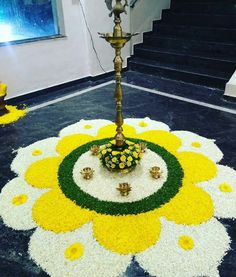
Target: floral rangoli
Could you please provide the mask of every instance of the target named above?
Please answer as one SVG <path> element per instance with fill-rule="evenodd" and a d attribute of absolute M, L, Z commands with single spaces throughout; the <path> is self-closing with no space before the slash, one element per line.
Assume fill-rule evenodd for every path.
<path fill-rule="evenodd" d="M 218 267 L 230 247 L 230 238 L 224 226 L 219 222 L 218 218 L 236 218 L 236 171 L 219 163 L 224 156 L 214 141 L 187 131 L 171 131 L 166 124 L 146 118 L 140 119 L 125 119 L 124 132 L 125 136 L 134 143 L 145 142 L 148 147 L 142 159 L 133 171 L 125 175 L 107 171 L 96 156 L 91 155 L 90 149 L 93 144 L 101 146 L 109 142 L 115 133 L 115 124 L 107 120 L 84 120 L 62 129 L 58 137 L 53 137 L 38 141 L 24 148 L 20 148 L 10 167 L 18 176 L 3 187 L 0 197 L 0 214 L 5 224 L 17 230 L 36 229 L 30 239 L 28 251 L 32 259 L 52 277 L 71 276 L 95 277 L 100 276 L 117 277 L 126 271 L 134 256 L 139 265 L 152 276 L 165 277 L 179 276 L 183 277 L 204 276 L 219 277 Z M 132 189 L 128 197 L 122 197 L 116 189 L 121 181 L 131 184 Z M 94 168 L 94 176 L 90 181 L 83 179 L 79 171 L 86 166 Z M 148 168 L 159 165 L 163 173 L 158 180 L 151 178 Z"/>

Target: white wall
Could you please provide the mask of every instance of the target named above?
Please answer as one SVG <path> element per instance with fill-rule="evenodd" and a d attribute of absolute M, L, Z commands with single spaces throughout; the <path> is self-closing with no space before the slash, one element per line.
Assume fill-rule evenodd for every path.
<path fill-rule="evenodd" d="M 95 75 L 103 73 L 99 65 L 91 45 L 91 41 L 86 28 L 83 18 L 80 5 L 78 0 L 62 0 L 64 18 L 65 32 L 66 37 L 49 40 L 0 47 L 0 80 L 8 84 L 8 99 L 17 96 L 42 89 L 88 76 Z M 106 72 L 113 70 L 113 49 L 103 39 L 99 38 L 97 31 L 101 32 L 112 31 L 113 25 L 112 19 L 108 17 L 108 11 L 103 0 L 81 0 L 88 18 L 88 23 L 91 29 L 96 49 Z M 125 16 L 123 27 L 129 31 L 130 25 L 129 20 L 129 16 Z M 129 56 L 129 46 L 124 52 L 124 56 Z"/>
<path fill-rule="evenodd" d="M 89 76 L 92 76 L 104 73 L 99 64 L 95 54 L 92 48 L 91 40 L 84 21 L 79 0 L 61 0 L 64 17 L 64 25 L 66 37 L 49 40 L 0 47 L 0 80 L 8 84 L 8 94 L 7 99 L 24 94 Z M 104 0 L 81 0 L 93 38 L 95 47 L 102 65 L 106 72 L 113 70 L 113 62 L 114 52 L 110 45 L 98 36 L 97 32 L 112 32 L 113 28 L 113 19 L 108 17 L 109 12 L 106 7 Z M 141 32 L 150 30 L 152 25 L 152 20 L 160 18 L 162 8 L 168 8 L 170 0 L 139 0 L 131 15 L 128 8 L 128 16 L 122 15 L 123 27 L 123 31 L 130 32 L 131 27 L 134 32 Z M 124 65 L 126 65 L 126 58 L 130 56 L 131 50 L 130 44 L 127 44 L 123 50 Z M 135 43 L 140 40 L 140 36 L 132 40 Z M 130 19 L 133 21 L 131 26 Z"/>
<path fill-rule="evenodd" d="M 235 72 L 229 81 L 226 85 L 225 94 L 227 96 L 236 97 L 236 70 Z"/>
<path fill-rule="evenodd" d="M 136 4 L 135 8 L 131 10 L 131 31 L 134 33 L 138 32 L 140 34 L 132 38 L 131 51 L 132 54 L 133 52 L 133 45 L 143 42 L 143 32 L 152 31 L 153 27 L 153 21 L 161 19 L 162 14 L 162 10 L 170 8 L 170 6 L 171 0 L 139 0 Z"/>

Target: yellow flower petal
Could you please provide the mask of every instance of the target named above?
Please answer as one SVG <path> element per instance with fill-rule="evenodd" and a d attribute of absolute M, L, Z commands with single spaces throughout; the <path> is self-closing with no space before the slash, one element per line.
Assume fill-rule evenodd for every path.
<path fill-rule="evenodd" d="M 208 220 L 213 216 L 214 210 L 213 203 L 210 196 L 201 188 L 195 186 L 190 184 L 184 184 L 177 195 L 166 204 L 161 207 L 158 211 L 159 216 L 163 216 L 169 220 L 174 222 L 178 224 L 185 224 L 189 225 L 196 224 L 200 224 Z"/>
<path fill-rule="evenodd" d="M 74 150 L 80 146 L 89 142 L 93 140 L 95 138 L 93 137 L 88 135 L 82 134 L 74 134 L 76 135 L 67 136 L 60 140 L 56 148 L 57 152 L 62 155 L 65 156 L 66 156 Z"/>
<path fill-rule="evenodd" d="M 48 188 L 57 186 L 58 182 L 57 173 L 58 173 L 58 169 L 62 159 L 58 157 L 50 157 L 38 161 L 30 165 L 25 174 L 25 179 L 27 183 L 34 187 L 41 188 Z"/>
<path fill-rule="evenodd" d="M 117 128 L 115 124 L 112 124 L 108 125 L 99 129 L 98 134 L 96 138 L 99 139 L 110 137 L 114 137 L 116 133 L 116 128 Z M 123 132 L 126 138 L 127 137 L 134 137 L 134 136 L 136 133 L 136 129 L 126 124 L 125 124 L 121 127 L 123 128 Z"/>
<path fill-rule="evenodd" d="M 12 204 L 16 206 L 22 205 L 23 204 L 27 202 L 28 198 L 29 197 L 25 194 L 21 194 L 19 195 L 18 195 L 12 198 Z"/>
<path fill-rule="evenodd" d="M 84 248 L 82 244 L 80 243 L 74 243 L 65 250 L 64 254 L 66 258 L 72 261 L 76 260 L 83 256 L 84 252 Z"/>
<path fill-rule="evenodd" d="M 233 188 L 227 183 L 223 183 L 219 185 L 219 188 L 221 192 L 229 193 L 233 191 Z"/>
<path fill-rule="evenodd" d="M 192 250 L 194 247 L 194 241 L 191 237 L 184 235 L 180 237 L 178 241 L 179 246 L 183 249 L 186 250 Z"/>
<path fill-rule="evenodd" d="M 206 181 L 211 179 L 215 177 L 217 173 L 217 168 L 214 162 L 209 159 L 205 156 L 201 154 L 192 152 L 181 152 L 176 154 L 176 156 L 180 163 L 184 171 L 184 178 L 194 183 L 199 182 Z"/>
<path fill-rule="evenodd" d="M 63 232 L 71 231 L 77 228 L 90 221 L 95 213 L 86 209 L 84 209 L 78 206 L 69 199 L 65 197 L 63 193 L 58 189 L 53 189 L 40 197 L 35 203 L 32 210 L 33 218 L 36 223 L 41 227 L 46 230 L 52 231 L 56 233 Z"/>
<path fill-rule="evenodd" d="M 117 252 L 121 254 L 138 253 L 143 251 L 156 243 L 159 238 L 161 228 L 159 220 L 154 213 L 148 213 L 144 214 L 124 216 L 108 216 L 102 215 L 95 218 L 93 226 L 94 235 L 98 242 L 104 247 L 111 251 Z"/>
<path fill-rule="evenodd" d="M 176 152 L 176 150 L 180 147 L 182 143 L 180 138 L 169 132 L 165 131 L 157 130 L 152 130 L 154 131 L 149 131 L 141 133 L 142 134 L 137 135 L 137 138 L 149 141 L 155 144 L 159 145 L 163 147 L 170 152 Z"/>

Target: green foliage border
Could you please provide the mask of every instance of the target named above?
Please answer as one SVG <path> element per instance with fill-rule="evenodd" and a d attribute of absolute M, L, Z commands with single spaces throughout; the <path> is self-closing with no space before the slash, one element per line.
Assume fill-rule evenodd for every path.
<path fill-rule="evenodd" d="M 100 200 L 81 190 L 75 182 L 73 178 L 73 169 L 76 162 L 81 155 L 90 150 L 90 147 L 95 144 L 100 146 L 109 142 L 113 138 L 105 138 L 107 139 L 98 140 L 90 142 L 79 147 L 66 156 L 60 165 L 58 173 L 59 184 L 62 191 L 66 197 L 70 199 L 78 205 L 83 208 L 96 211 L 97 213 L 109 215 L 127 215 L 143 213 L 156 209 L 168 202 L 177 194 L 182 184 L 184 173 L 181 166 L 176 157 L 160 146 L 147 141 L 129 138 L 127 139 L 136 143 L 145 142 L 147 143 L 147 148 L 159 155 L 166 162 L 168 171 L 167 180 L 159 190 L 147 197 L 137 201 L 124 203 Z"/>

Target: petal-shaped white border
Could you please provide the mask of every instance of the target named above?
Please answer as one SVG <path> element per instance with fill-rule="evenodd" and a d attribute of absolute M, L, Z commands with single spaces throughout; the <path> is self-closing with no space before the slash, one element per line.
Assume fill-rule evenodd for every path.
<path fill-rule="evenodd" d="M 214 203 L 215 213 L 214 215 L 220 218 L 236 218 L 236 171 L 226 166 L 219 165 L 217 166 L 218 170 L 217 176 L 213 179 L 207 182 L 198 183 L 197 185 L 201 187 L 210 194 L 211 197 Z M 219 185 L 223 183 L 226 183 L 232 187 L 233 191 L 231 192 L 223 192 L 219 189 Z"/>
<path fill-rule="evenodd" d="M 70 125 L 66 127 L 60 131 L 59 136 L 62 137 L 75 134 L 85 134 L 93 136 L 96 136 L 99 129 L 107 125 L 109 125 L 113 123 L 112 121 L 102 119 L 90 120 L 83 120 L 83 119 L 78 122 L 74 124 Z M 84 127 L 87 125 L 91 125 L 91 128 L 87 129 Z"/>
<path fill-rule="evenodd" d="M 170 130 L 168 125 L 164 123 L 150 119 L 149 117 L 144 117 L 146 118 L 128 118 L 124 120 L 124 123 L 129 125 L 135 128 L 137 133 L 141 133 L 146 131 L 157 130 L 161 130 L 168 131 Z M 143 122 L 147 123 L 147 126 L 143 127 L 139 126 L 140 121 L 141 122 Z"/>
<path fill-rule="evenodd" d="M 12 171 L 20 175 L 25 173 L 26 170 L 30 165 L 38 160 L 44 159 L 44 158 L 52 156 L 58 156 L 58 154 L 55 149 L 57 144 L 59 140 L 59 138 L 53 137 L 38 141 L 26 147 L 18 149 L 16 157 L 13 160 L 11 166 Z M 33 150 L 41 150 L 43 153 L 37 156 L 32 155 Z"/>
<path fill-rule="evenodd" d="M 131 255 L 122 255 L 116 254 L 105 249 L 98 244 L 93 236 L 92 231 L 91 224 L 87 224 L 82 227 L 72 232 L 61 234 L 56 234 L 52 232 L 42 230 L 39 227 L 32 236 L 29 245 L 29 253 L 32 259 L 52 277 L 60 277 L 64 276 L 77 277 L 77 276 L 84 277 L 97 277 L 103 276 L 116 277 L 124 272 L 131 261 Z M 84 249 L 84 255 L 80 258 L 74 261 L 71 261 L 64 257 L 64 252 L 68 247 L 75 243 L 79 243 L 83 245 Z"/>
<path fill-rule="evenodd" d="M 152 276 L 165 277 L 174 277 L 179 276 L 183 277 L 204 276 L 214 277 L 219 276 L 218 270 L 217 268 L 225 254 L 230 248 L 230 239 L 225 228 L 217 219 L 214 218 L 206 223 L 195 226 L 178 225 L 172 222 L 161 219 L 162 225 L 161 236 L 157 244 L 144 252 L 136 256 L 136 259 L 141 266 Z M 179 237 L 184 235 L 189 236 L 194 240 L 194 248 L 191 250 L 183 250 L 178 244 Z"/>
<path fill-rule="evenodd" d="M 29 186 L 22 178 L 19 177 L 12 180 L 4 186 L 1 192 L 0 197 L 0 214 L 6 225 L 14 229 L 19 230 L 26 230 L 31 229 L 37 227 L 37 225 L 32 219 L 32 207 L 37 199 L 44 193 L 48 190 L 42 189 L 36 189 Z M 16 196 L 20 195 L 25 193 L 28 197 L 28 200 L 24 204 L 17 206 L 12 203 L 12 199 Z"/>
<path fill-rule="evenodd" d="M 218 162 L 223 158 L 223 154 L 222 152 L 215 143 L 215 140 L 209 139 L 188 131 L 173 131 L 172 133 L 178 137 L 182 140 L 182 144 L 178 151 L 188 151 L 200 153 L 207 156 L 208 157 L 212 160 L 216 162 Z M 201 147 L 198 148 L 191 145 L 193 142 L 197 142 L 201 143 Z"/>

